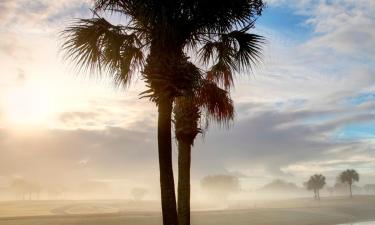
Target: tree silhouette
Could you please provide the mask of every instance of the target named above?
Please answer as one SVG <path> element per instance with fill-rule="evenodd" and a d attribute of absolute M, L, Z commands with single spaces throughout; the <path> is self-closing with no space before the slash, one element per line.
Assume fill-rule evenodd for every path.
<path fill-rule="evenodd" d="M 201 181 L 201 185 L 202 189 L 206 191 L 209 195 L 215 199 L 220 201 L 224 200 L 231 194 L 239 191 L 240 189 L 240 184 L 238 179 L 236 176 L 228 175 L 210 175 L 212 176 L 207 176 L 202 179 Z"/>
<path fill-rule="evenodd" d="M 131 191 L 131 195 L 132 195 L 135 201 L 141 201 L 148 192 L 146 189 L 142 188 L 133 188 Z"/>
<path fill-rule="evenodd" d="M 353 169 L 349 169 L 344 171 L 339 175 L 339 178 L 342 183 L 347 183 L 349 187 L 350 195 L 351 199 L 353 197 L 352 192 L 352 186 L 354 182 L 358 182 L 359 180 L 359 174 Z"/>
<path fill-rule="evenodd" d="M 192 90 L 197 80 L 201 80 L 197 76 L 208 71 L 192 63 L 187 55 L 188 51 L 194 55 L 203 52 L 204 61 L 208 62 L 215 61 L 209 69 L 212 80 L 220 80 L 224 86 L 229 86 L 232 81 L 232 70 L 246 69 L 248 64 L 255 58 L 247 56 L 257 54 L 257 45 L 252 44 L 262 40 L 260 36 L 246 33 L 254 24 L 254 15 L 260 15 L 264 6 L 263 0 L 233 0 L 229 1 L 199 0 L 192 1 L 182 0 L 96 0 L 93 9 L 94 17 L 90 19 L 81 19 L 64 30 L 62 35 L 65 40 L 63 47 L 67 57 L 74 61 L 81 69 L 108 75 L 120 86 L 128 86 L 137 72 L 142 71 L 141 76 L 147 84 L 148 89 L 142 93 L 143 97 L 149 97 L 156 105 L 158 109 L 158 146 L 162 208 L 164 225 L 178 225 L 172 165 L 171 122 L 172 106 L 176 97 L 184 96 L 184 92 Z M 102 17 L 106 11 L 121 13 L 127 22 L 121 25 L 113 25 Z M 246 48 L 250 45 L 256 47 Z"/>
<path fill-rule="evenodd" d="M 208 126 L 208 122 L 213 121 L 226 124 L 233 119 L 234 113 L 233 104 L 228 92 L 233 83 L 233 73 L 242 69 L 251 68 L 259 61 L 261 53 L 261 45 L 263 42 L 263 37 L 246 32 L 254 25 L 255 19 L 246 28 L 225 33 L 217 33 L 216 40 L 206 42 L 199 52 L 200 60 L 205 64 L 210 64 L 210 69 L 204 74 L 204 78 L 197 82 L 193 89 L 177 99 L 174 110 L 175 128 L 175 132 L 178 143 L 179 154 L 178 161 L 178 215 L 180 225 L 190 225 L 190 176 L 191 154 L 191 148 L 198 133 L 202 132 Z M 206 122 L 202 127 L 202 119 Z"/>
<path fill-rule="evenodd" d="M 326 178 L 322 175 L 320 174 L 316 174 L 312 176 L 311 176 L 309 180 L 304 184 L 307 189 L 309 190 L 313 190 L 314 194 L 314 199 L 319 200 L 320 200 L 320 189 L 321 189 L 325 186 L 326 182 Z"/>
<path fill-rule="evenodd" d="M 12 180 L 10 187 L 15 193 L 15 194 L 23 196 L 21 198 L 22 200 L 26 200 L 26 195 L 29 191 L 29 186 L 30 186 L 28 182 L 22 178 L 16 178 Z"/>
<path fill-rule="evenodd" d="M 280 179 L 276 179 L 263 186 L 260 190 L 260 191 L 271 192 L 279 191 L 284 192 L 293 191 L 291 192 L 296 192 L 298 189 L 297 185 L 291 182 L 288 182 Z"/>
<path fill-rule="evenodd" d="M 367 184 L 363 186 L 363 187 L 366 192 L 366 194 L 374 194 L 375 192 L 375 184 Z"/>
<path fill-rule="evenodd" d="M 332 196 L 335 190 L 334 187 L 326 187 L 326 189 L 330 196 Z"/>
<path fill-rule="evenodd" d="M 178 215 L 180 225 L 190 225 L 190 176 L 191 154 L 191 148 L 194 144 L 194 140 L 198 133 L 202 132 L 202 114 L 203 114 L 206 122 L 204 126 L 208 126 L 208 121 L 213 120 L 220 123 L 226 123 L 233 118 L 234 114 L 233 104 L 228 92 L 218 87 L 214 82 L 207 80 L 202 80 L 200 86 L 189 96 L 182 96 L 177 98 L 174 110 L 175 128 L 175 133 L 178 144 L 178 149 L 179 153 L 178 158 Z"/>

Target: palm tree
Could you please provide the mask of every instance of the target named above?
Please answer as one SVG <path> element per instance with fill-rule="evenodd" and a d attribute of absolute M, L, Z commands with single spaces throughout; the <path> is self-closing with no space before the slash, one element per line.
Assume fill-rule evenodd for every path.
<path fill-rule="evenodd" d="M 320 174 L 316 174 L 312 176 L 311 176 L 309 180 L 305 183 L 306 188 L 309 190 L 313 190 L 314 192 L 314 199 L 319 200 L 320 200 L 320 189 L 321 189 L 325 186 L 326 182 L 326 178 L 322 175 Z"/>
<path fill-rule="evenodd" d="M 233 118 L 234 114 L 233 104 L 228 92 L 218 87 L 214 82 L 207 80 L 202 80 L 201 84 L 198 89 L 189 96 L 182 96 L 177 99 L 174 109 L 175 131 L 176 138 L 178 142 L 178 149 L 179 153 L 178 158 L 178 217 L 180 225 L 190 225 L 190 176 L 191 154 L 191 147 L 193 146 L 195 137 L 203 131 L 202 124 L 202 113 L 205 117 L 204 118 L 206 123 L 205 125 L 207 128 L 208 121 L 213 120 L 220 123 L 226 123 Z"/>
<path fill-rule="evenodd" d="M 341 181 L 343 183 L 347 183 L 349 186 L 350 196 L 352 199 L 352 184 L 359 181 L 359 174 L 353 169 L 349 169 L 344 171 L 339 175 L 340 182 Z"/>
<path fill-rule="evenodd" d="M 250 68 L 259 62 L 261 54 L 261 44 L 265 43 L 262 36 L 247 33 L 248 29 L 253 28 L 254 21 L 244 29 L 231 32 L 227 34 L 221 34 L 217 41 L 213 42 L 207 42 L 199 51 L 201 59 L 206 64 L 213 60 L 214 62 L 209 70 L 203 75 L 199 75 L 194 77 L 201 77 L 200 82 L 199 81 L 193 86 L 193 90 L 189 92 L 185 92 L 185 95 L 178 97 L 174 108 L 175 130 L 179 153 L 178 160 L 178 216 L 180 225 L 190 225 L 190 177 L 191 155 L 191 148 L 197 135 L 203 130 L 200 125 L 202 113 L 203 112 L 207 127 L 209 121 L 213 121 L 226 124 L 233 119 L 234 113 L 233 104 L 228 92 L 233 84 L 233 72 L 238 71 L 244 68 Z M 233 39 L 228 42 L 228 38 Z"/>
<path fill-rule="evenodd" d="M 251 67 L 259 60 L 260 56 L 261 45 L 263 41 L 262 37 L 258 36 L 250 43 L 243 43 L 237 40 L 232 46 L 224 44 L 226 37 L 222 37 L 215 43 L 207 43 L 200 51 L 202 61 L 207 63 L 213 55 L 213 45 L 220 46 L 220 51 L 224 51 L 233 52 L 230 57 L 232 68 L 221 67 L 220 65 L 226 56 L 222 55 L 218 51 L 216 57 L 217 61 L 205 75 L 198 87 L 195 85 L 195 90 L 186 93 L 176 101 L 174 113 L 175 117 L 175 131 L 178 144 L 179 153 L 178 162 L 178 215 L 180 225 L 190 225 L 190 176 L 191 154 L 191 147 L 193 146 L 195 137 L 202 131 L 200 125 L 201 115 L 203 109 L 207 124 L 213 120 L 220 123 L 226 123 L 233 119 L 234 113 L 233 105 L 228 92 L 227 92 L 233 84 L 232 70 L 240 70 L 239 66 L 246 66 Z M 253 35 L 246 33 L 247 30 L 233 32 L 239 40 L 248 38 Z M 236 49 L 235 44 L 241 45 L 241 51 L 245 51 L 249 54 L 240 57 L 239 53 L 240 49 Z"/>
<path fill-rule="evenodd" d="M 227 33 L 217 33 L 217 40 L 205 42 L 199 51 L 200 60 L 206 64 L 212 63 L 210 69 L 205 73 L 198 84 L 193 86 L 193 90 L 178 98 L 176 102 L 174 111 L 175 121 L 175 132 L 178 143 L 179 156 L 178 159 L 178 216 L 180 225 L 190 225 L 190 177 L 191 155 L 191 148 L 197 135 L 203 130 L 200 125 L 202 113 L 203 112 L 207 127 L 209 121 L 213 121 L 226 124 L 233 119 L 234 113 L 233 104 L 228 92 L 233 84 L 233 72 L 249 69 L 259 62 L 261 54 L 261 46 L 264 42 L 263 37 L 246 32 L 250 29 L 254 27 L 255 19 L 239 30 L 235 30 Z M 259 11 L 257 14 L 259 16 L 264 5 L 261 1 L 254 1 L 255 5 L 259 4 Z M 195 77 L 202 77 L 201 75 Z"/>
<path fill-rule="evenodd" d="M 62 36 L 65 40 L 63 45 L 67 58 L 71 59 L 80 69 L 87 70 L 95 73 L 109 75 L 115 82 L 119 86 L 127 87 L 131 82 L 134 75 L 140 74 L 147 84 L 148 89 L 140 94 L 147 97 L 156 104 L 158 111 L 158 149 L 160 176 L 161 198 L 164 225 L 178 225 L 172 163 L 171 120 L 173 103 L 176 97 L 185 95 L 195 84 L 200 79 L 198 75 L 207 72 L 199 62 L 196 66 L 187 56 L 187 52 L 197 56 L 199 52 L 204 53 L 204 62 L 213 64 L 209 68 L 211 80 L 221 80 L 226 87 L 232 82 L 232 71 L 240 72 L 250 64 L 254 57 L 248 57 L 259 54 L 258 42 L 262 40 L 260 36 L 245 32 L 254 26 L 254 17 L 261 14 L 264 4 L 262 0 L 234 0 L 228 1 L 200 0 L 95 0 L 93 11 L 95 17 L 88 19 L 81 19 L 69 26 L 62 32 Z M 102 16 L 107 12 L 120 14 L 127 20 L 126 24 L 113 25 Z"/>

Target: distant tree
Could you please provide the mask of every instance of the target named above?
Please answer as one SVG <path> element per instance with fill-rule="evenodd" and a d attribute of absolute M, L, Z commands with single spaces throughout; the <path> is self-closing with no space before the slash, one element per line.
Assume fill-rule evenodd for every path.
<path fill-rule="evenodd" d="M 11 183 L 10 187 L 13 192 L 18 195 L 20 195 L 22 196 L 22 200 L 26 200 L 26 194 L 27 194 L 29 190 L 29 186 L 30 186 L 28 182 L 22 178 L 15 178 Z"/>
<path fill-rule="evenodd" d="M 335 188 L 334 190 L 334 187 L 326 187 L 326 189 L 330 196 L 332 196 L 334 192 Z"/>
<path fill-rule="evenodd" d="M 42 189 L 40 185 L 34 182 L 32 182 L 28 181 L 23 178 L 16 178 L 11 182 L 10 189 L 18 195 L 20 195 L 22 196 L 22 200 L 27 200 L 25 199 L 32 200 L 33 198 L 33 194 L 36 194 L 36 198 L 39 198 L 39 193 L 40 193 Z"/>
<path fill-rule="evenodd" d="M 43 191 L 43 187 L 41 185 L 37 184 L 35 184 L 34 187 L 34 191 L 36 194 L 36 200 L 40 200 L 40 193 Z"/>
<path fill-rule="evenodd" d="M 276 179 L 262 187 L 260 190 L 263 191 L 268 191 L 273 192 L 277 191 L 282 192 L 296 191 L 298 189 L 297 185 L 291 182 L 288 182 L 280 179 Z"/>
<path fill-rule="evenodd" d="M 219 200 L 227 199 L 227 197 L 231 194 L 239 191 L 240 189 L 240 184 L 238 179 L 236 176 L 226 175 L 210 175 L 212 176 L 207 176 L 202 179 L 201 181 L 201 185 L 202 189 L 206 191 L 207 193 L 213 197 L 217 198 Z"/>
<path fill-rule="evenodd" d="M 309 190 L 313 190 L 314 194 L 314 199 L 319 200 L 320 200 L 320 189 L 321 189 L 325 186 L 326 182 L 326 178 L 322 175 L 320 174 L 316 174 L 312 176 L 311 176 L 309 180 L 304 184 L 307 189 Z"/>
<path fill-rule="evenodd" d="M 34 200 L 32 199 L 36 200 L 39 199 L 40 195 L 39 197 L 41 190 L 42 192 L 42 188 L 38 183 L 34 182 L 26 182 L 26 191 L 28 195 L 28 200 Z M 34 194 L 34 199 L 33 197 Z"/>
<path fill-rule="evenodd" d="M 346 188 L 347 190 L 346 184 L 342 183 L 339 176 L 338 176 L 335 183 L 333 189 L 334 187 L 334 192 L 340 194 L 346 193 Z"/>
<path fill-rule="evenodd" d="M 54 186 L 50 186 L 47 190 L 48 196 L 51 200 L 52 197 L 52 199 L 56 199 L 63 198 L 65 193 L 68 189 L 62 185 L 52 185 Z"/>
<path fill-rule="evenodd" d="M 28 183 L 27 189 L 28 195 L 28 200 L 32 200 L 32 196 L 34 192 L 34 191 L 36 188 L 36 186 L 32 183 Z"/>
<path fill-rule="evenodd" d="M 347 183 L 349 187 L 350 195 L 351 199 L 353 195 L 352 192 L 352 186 L 354 182 L 358 182 L 359 180 L 359 174 L 353 169 L 349 169 L 344 171 L 339 175 L 339 178 L 342 183 Z"/>
<path fill-rule="evenodd" d="M 142 188 L 133 188 L 131 191 L 131 195 L 132 195 L 135 201 L 141 201 L 148 192 L 146 189 Z"/>
<path fill-rule="evenodd" d="M 363 186 L 364 191 L 365 189 L 366 194 L 374 194 L 375 192 L 375 184 L 367 184 Z"/>
<path fill-rule="evenodd" d="M 108 183 L 103 181 L 89 180 L 82 182 L 79 186 L 80 191 L 82 191 L 86 193 L 97 194 L 101 194 L 101 193 L 110 191 L 110 187 Z"/>
<path fill-rule="evenodd" d="M 313 190 L 314 196 L 314 197 L 312 198 L 317 199 L 317 195 L 316 190 L 314 187 L 313 183 L 311 179 L 308 180 L 308 181 L 304 183 L 304 187 L 305 186 L 307 190 Z"/>

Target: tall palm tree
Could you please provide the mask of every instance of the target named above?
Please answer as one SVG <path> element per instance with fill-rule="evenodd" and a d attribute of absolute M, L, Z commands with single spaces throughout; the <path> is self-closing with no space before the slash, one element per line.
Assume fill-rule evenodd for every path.
<path fill-rule="evenodd" d="M 212 63 L 209 69 L 212 80 L 222 80 L 224 85 L 228 87 L 232 80 L 232 70 L 246 69 L 254 57 L 248 57 L 259 53 L 256 43 L 262 38 L 257 35 L 245 33 L 254 26 L 254 17 L 261 14 L 264 4 L 262 0 L 235 0 L 227 1 L 205 0 L 95 0 L 93 9 L 94 17 L 89 19 L 81 19 L 74 23 L 63 31 L 62 35 L 65 40 L 63 46 L 68 58 L 72 60 L 82 69 L 109 75 L 117 85 L 127 87 L 131 82 L 134 75 L 140 74 L 149 88 L 141 94 L 155 102 L 158 109 L 158 149 L 160 176 L 161 198 L 164 225 L 178 225 L 172 163 L 171 120 L 173 103 L 176 97 L 183 96 L 185 92 L 193 89 L 201 73 L 205 70 L 199 62 L 196 66 L 187 56 L 187 52 L 197 56 L 199 52 L 204 52 L 204 61 Z M 127 22 L 120 25 L 113 25 L 103 17 L 106 11 L 123 15 Z"/>
<path fill-rule="evenodd" d="M 359 174 L 353 169 L 350 169 L 343 171 L 339 176 L 340 181 L 343 183 L 347 183 L 349 187 L 350 195 L 351 199 L 352 197 L 352 186 L 354 182 L 358 182 L 359 180 Z"/>
<path fill-rule="evenodd" d="M 207 127 L 209 121 L 213 120 L 220 123 L 226 123 L 233 119 L 234 113 L 234 108 L 228 92 L 218 87 L 214 82 L 207 80 L 202 80 L 200 86 L 188 96 L 182 96 L 177 99 L 174 109 L 175 129 L 175 133 L 178 144 L 178 213 L 179 225 L 190 225 L 190 177 L 191 155 L 191 149 L 194 143 L 196 136 L 204 130 L 204 127 Z M 205 117 L 203 122 L 201 116 Z M 205 123 L 202 129 L 202 122 Z"/>
<path fill-rule="evenodd" d="M 305 183 L 306 188 L 309 190 L 313 190 L 314 192 L 314 199 L 319 200 L 320 200 L 320 189 L 321 189 L 325 186 L 326 182 L 326 178 L 322 175 L 320 174 L 316 174 L 312 176 L 311 176 L 309 180 Z"/>

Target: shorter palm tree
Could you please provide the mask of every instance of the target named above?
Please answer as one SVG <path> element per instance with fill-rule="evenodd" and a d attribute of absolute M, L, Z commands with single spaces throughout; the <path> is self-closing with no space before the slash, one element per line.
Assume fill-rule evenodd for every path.
<path fill-rule="evenodd" d="M 353 169 L 349 169 L 344 171 L 340 174 L 339 178 L 342 183 L 347 183 L 349 187 L 350 195 L 351 199 L 352 197 L 352 186 L 354 182 L 358 182 L 359 180 L 359 174 Z"/>
<path fill-rule="evenodd" d="M 325 186 L 326 182 L 326 178 L 322 175 L 320 174 L 316 174 L 312 176 L 311 176 L 309 180 L 304 184 L 308 190 L 313 190 L 314 192 L 314 199 L 319 200 L 320 200 L 320 189 L 321 189 Z"/>
<path fill-rule="evenodd" d="M 234 108 L 232 100 L 228 92 L 218 87 L 216 83 L 204 78 L 203 78 L 197 83 L 199 83 L 191 93 L 177 98 L 175 102 L 174 111 L 175 132 L 178 143 L 178 209 L 179 225 L 190 225 L 190 177 L 191 155 L 191 149 L 194 143 L 195 137 L 205 129 L 210 121 L 227 124 L 234 116 Z"/>

